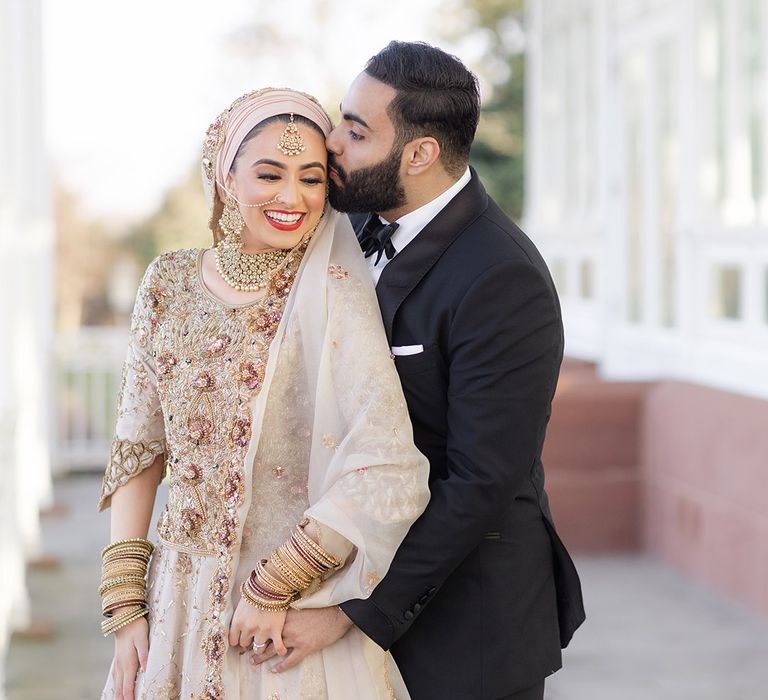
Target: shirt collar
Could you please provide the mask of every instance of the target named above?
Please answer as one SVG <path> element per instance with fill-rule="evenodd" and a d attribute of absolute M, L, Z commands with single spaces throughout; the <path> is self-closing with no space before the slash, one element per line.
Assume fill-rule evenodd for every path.
<path fill-rule="evenodd" d="M 391 240 L 397 251 L 401 251 L 407 244 L 411 242 L 422 229 L 464 188 L 471 178 L 470 170 L 468 166 L 462 176 L 445 191 L 429 202 L 396 220 L 398 228 L 393 234 Z M 379 217 L 382 222 L 389 223 L 383 218 Z"/>

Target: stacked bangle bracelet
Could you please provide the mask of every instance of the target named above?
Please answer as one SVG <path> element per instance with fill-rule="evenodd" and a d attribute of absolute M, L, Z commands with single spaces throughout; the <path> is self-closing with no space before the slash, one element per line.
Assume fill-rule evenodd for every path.
<path fill-rule="evenodd" d="M 153 546 L 149 541 L 143 538 L 133 538 L 116 541 L 104 548 L 102 552 L 103 566 L 101 584 L 98 592 L 102 599 L 102 612 L 107 619 L 102 622 L 102 631 L 105 637 L 147 614 L 146 591 L 146 573 Z"/>
<path fill-rule="evenodd" d="M 304 530 L 306 519 L 296 529 L 288 541 L 272 552 L 270 559 L 260 561 L 249 577 L 241 586 L 241 592 L 245 601 L 262 610 L 271 611 L 285 610 L 296 597 L 316 580 L 322 578 L 325 573 L 340 566 L 341 562 L 312 539 Z M 276 575 L 271 574 L 267 569 L 267 564 L 271 565 Z"/>

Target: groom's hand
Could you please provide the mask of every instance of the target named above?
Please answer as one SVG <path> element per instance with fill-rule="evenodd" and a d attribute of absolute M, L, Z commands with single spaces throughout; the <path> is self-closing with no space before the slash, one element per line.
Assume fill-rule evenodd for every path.
<path fill-rule="evenodd" d="M 270 670 L 274 672 L 282 672 L 295 666 L 307 656 L 332 644 L 345 635 L 353 625 L 352 620 L 337 606 L 324 608 L 308 609 L 289 609 L 282 633 L 283 642 L 289 649 L 289 654 Z M 277 655 L 274 647 L 271 643 L 263 653 L 251 655 L 251 663 L 258 665 Z"/>

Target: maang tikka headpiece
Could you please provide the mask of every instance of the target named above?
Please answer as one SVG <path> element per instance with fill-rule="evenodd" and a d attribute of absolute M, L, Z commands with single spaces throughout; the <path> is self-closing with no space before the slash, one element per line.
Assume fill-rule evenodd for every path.
<path fill-rule="evenodd" d="M 297 126 L 294 121 L 294 114 L 290 113 L 290 120 L 280 138 L 277 145 L 278 149 L 284 154 L 288 156 L 293 156 L 298 155 L 304 151 L 306 147 Z"/>

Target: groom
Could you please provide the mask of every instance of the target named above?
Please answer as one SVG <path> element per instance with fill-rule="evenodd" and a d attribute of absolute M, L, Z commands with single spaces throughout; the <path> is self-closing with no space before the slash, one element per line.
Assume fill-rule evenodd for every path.
<path fill-rule="evenodd" d="M 467 166 L 479 115 L 477 79 L 459 60 L 428 44 L 393 42 L 370 60 L 341 102 L 342 121 L 328 138 L 331 205 L 349 213 L 374 278 L 386 330 L 409 408 L 416 444 L 429 460 L 431 501 L 400 547 L 389 571 L 367 600 L 351 600 L 335 609 L 291 611 L 283 639 L 294 650 L 278 666 L 279 671 L 341 637 L 353 624 L 394 656 L 414 700 L 542 700 L 545 677 L 561 667 L 561 651 L 584 618 L 579 579 L 573 564 L 557 534 L 549 510 L 540 455 L 562 356 L 563 338 L 558 298 L 546 266 L 533 244 L 486 193 L 475 171 Z"/>

